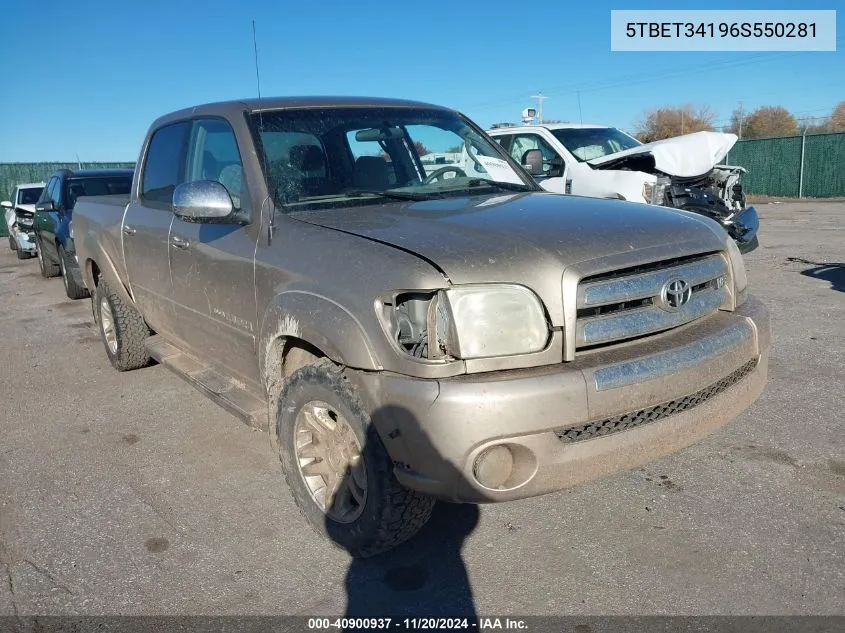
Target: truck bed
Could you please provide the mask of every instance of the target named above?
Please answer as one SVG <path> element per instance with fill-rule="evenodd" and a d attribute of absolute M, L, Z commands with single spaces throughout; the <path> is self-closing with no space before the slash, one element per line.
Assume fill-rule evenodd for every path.
<path fill-rule="evenodd" d="M 115 267 L 119 279 L 126 279 L 123 254 L 121 230 L 125 211 L 130 199 L 129 195 L 106 195 L 100 196 L 80 197 L 76 203 L 73 214 L 73 222 L 74 240 L 79 262 L 84 278 L 86 277 L 86 263 L 89 259 L 97 262 L 110 261 Z M 100 257 L 102 252 L 107 258 Z"/>

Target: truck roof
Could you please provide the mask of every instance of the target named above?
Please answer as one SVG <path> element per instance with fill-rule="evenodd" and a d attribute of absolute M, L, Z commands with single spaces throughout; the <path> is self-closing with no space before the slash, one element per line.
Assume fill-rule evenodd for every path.
<path fill-rule="evenodd" d="M 487 131 L 494 132 L 520 130 L 528 130 L 547 129 L 551 130 L 560 129 L 605 129 L 613 126 L 594 124 L 559 123 L 550 123 L 552 124 L 532 125 L 524 125 L 504 126 Z"/>
<path fill-rule="evenodd" d="M 217 115 L 236 115 L 244 111 L 253 112 L 260 112 L 284 109 L 350 107 L 410 107 L 445 110 L 451 110 L 442 106 L 409 100 L 386 98 L 346 96 L 289 96 L 285 97 L 266 97 L 208 103 L 187 108 L 167 114 L 158 118 L 152 125 L 157 126 L 172 119 L 178 119 L 198 114 Z"/>
<path fill-rule="evenodd" d="M 35 183 L 21 183 L 14 186 L 19 189 L 31 188 L 35 188 L 39 187 L 43 188 L 46 184 L 45 182 L 39 182 Z"/>

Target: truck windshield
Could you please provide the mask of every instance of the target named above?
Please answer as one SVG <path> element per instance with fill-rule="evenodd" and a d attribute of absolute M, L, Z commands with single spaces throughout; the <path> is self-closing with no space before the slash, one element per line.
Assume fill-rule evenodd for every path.
<path fill-rule="evenodd" d="M 43 187 L 39 187 L 35 188 L 23 188 L 19 190 L 17 204 L 33 205 L 37 202 L 43 190 Z"/>
<path fill-rule="evenodd" d="M 451 111 L 405 107 L 352 107 L 270 111 L 251 115 L 261 151 L 268 186 L 277 204 L 289 211 L 355 206 L 382 202 L 386 199 L 415 200 L 460 196 L 501 190 L 530 191 L 537 190 L 533 180 L 482 132 Z"/>
<path fill-rule="evenodd" d="M 565 128 L 549 130 L 579 162 L 583 162 L 640 146 L 640 142 L 616 128 Z"/>

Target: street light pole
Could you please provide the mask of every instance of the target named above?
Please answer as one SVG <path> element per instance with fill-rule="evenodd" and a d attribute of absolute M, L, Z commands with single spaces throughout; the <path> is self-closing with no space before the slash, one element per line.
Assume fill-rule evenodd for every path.
<path fill-rule="evenodd" d="M 542 101 L 549 97 L 543 96 L 541 92 L 536 95 L 531 96 L 532 99 L 537 99 L 538 103 L 538 125 L 542 125 L 543 120 L 542 109 L 543 105 Z"/>

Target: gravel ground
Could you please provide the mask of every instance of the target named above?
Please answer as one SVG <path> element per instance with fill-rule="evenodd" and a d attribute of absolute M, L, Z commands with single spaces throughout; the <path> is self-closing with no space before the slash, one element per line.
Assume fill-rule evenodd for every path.
<path fill-rule="evenodd" d="M 60 280 L 40 279 L 35 260 L 18 261 L 8 249 L 0 254 L 0 336 L 4 350 L 0 371 L 3 416 L 0 440 L 0 614 L 367 614 L 389 606 L 395 611 L 494 614 L 845 614 L 845 379 L 845 203 L 761 205 L 761 248 L 747 256 L 751 288 L 771 309 L 774 331 L 769 383 L 763 397 L 734 422 L 690 449 L 647 466 L 557 494 L 508 504 L 479 507 L 440 504 L 428 529 L 399 551 L 367 562 L 355 562 L 317 537 L 301 519 L 283 483 L 266 434 L 248 429 L 161 366 L 121 375 L 111 369 L 92 323 L 89 302 L 65 300 Z"/>

